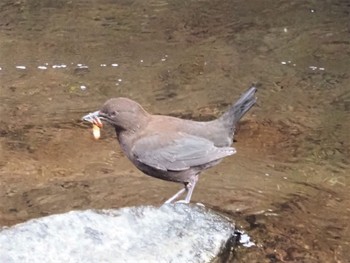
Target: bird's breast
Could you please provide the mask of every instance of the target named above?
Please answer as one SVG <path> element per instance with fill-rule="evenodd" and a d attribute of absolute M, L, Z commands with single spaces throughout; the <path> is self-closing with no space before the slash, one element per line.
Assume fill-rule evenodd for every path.
<path fill-rule="evenodd" d="M 133 161 L 132 150 L 132 142 L 133 144 L 132 135 L 130 134 L 128 134 L 124 132 L 121 132 L 117 133 L 117 138 L 120 146 L 124 154 L 132 161 Z"/>

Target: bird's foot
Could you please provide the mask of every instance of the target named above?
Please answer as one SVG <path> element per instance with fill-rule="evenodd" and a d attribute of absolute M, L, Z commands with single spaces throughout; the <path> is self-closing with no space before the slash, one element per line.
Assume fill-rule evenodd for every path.
<path fill-rule="evenodd" d="M 188 202 L 185 198 L 185 200 L 179 200 L 174 203 L 178 204 L 189 204 L 189 200 Z"/>

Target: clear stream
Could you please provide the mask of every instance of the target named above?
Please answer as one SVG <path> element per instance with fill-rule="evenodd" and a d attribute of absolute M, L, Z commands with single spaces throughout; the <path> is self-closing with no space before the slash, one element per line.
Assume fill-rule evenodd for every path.
<path fill-rule="evenodd" d="M 0 7 L 0 225 L 12 225 L 29 219 L 76 209 L 101 208 L 115 208 L 145 204 L 159 205 L 183 186 L 147 177 L 135 169 L 121 152 L 112 130 L 107 127 L 102 130 L 102 138 L 96 142 L 92 137 L 90 125 L 80 122 L 81 116 L 98 109 L 109 97 L 124 96 L 136 100 L 150 112 L 200 120 L 212 119 L 219 115 L 252 83 L 259 84 L 258 103 L 241 121 L 236 137 L 237 154 L 201 175 L 193 197 L 193 202 L 200 202 L 231 217 L 241 229 L 248 233 L 257 245 L 249 248 L 240 247 L 235 250 L 237 262 L 350 262 L 350 43 L 350 2 L 346 0 L 305 1 L 297 0 L 264 1 L 210 0 L 197 1 L 65 0 L 24 0 L 16 1 L 2 0 Z"/>

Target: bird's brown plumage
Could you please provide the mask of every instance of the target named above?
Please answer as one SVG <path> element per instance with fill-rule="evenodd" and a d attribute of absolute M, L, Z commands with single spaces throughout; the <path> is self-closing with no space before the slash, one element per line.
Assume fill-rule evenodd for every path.
<path fill-rule="evenodd" d="M 188 192 L 186 197 L 185 202 L 189 202 L 200 172 L 213 166 L 220 162 L 223 158 L 236 153 L 235 149 L 231 147 L 233 140 L 233 134 L 236 124 L 243 115 L 255 104 L 256 100 L 255 96 L 256 88 L 252 87 L 242 95 L 238 101 L 234 104 L 220 117 L 212 121 L 202 122 L 182 119 L 169 116 L 150 114 L 143 109 L 141 105 L 134 101 L 126 98 L 117 98 L 109 99 L 93 116 L 109 123 L 114 127 L 121 147 L 126 155 L 136 167 L 146 174 L 158 178 L 165 180 L 183 183 L 186 189 L 178 192 L 174 197 L 170 198 L 167 202 L 171 202 L 186 190 Z M 84 118 L 91 121 L 91 114 Z"/>

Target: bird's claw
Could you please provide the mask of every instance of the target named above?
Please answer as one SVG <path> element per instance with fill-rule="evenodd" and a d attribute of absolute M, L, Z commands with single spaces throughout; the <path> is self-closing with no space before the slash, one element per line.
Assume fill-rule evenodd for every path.
<path fill-rule="evenodd" d="M 174 203 L 178 204 L 189 204 L 189 201 L 185 200 L 179 200 Z"/>

